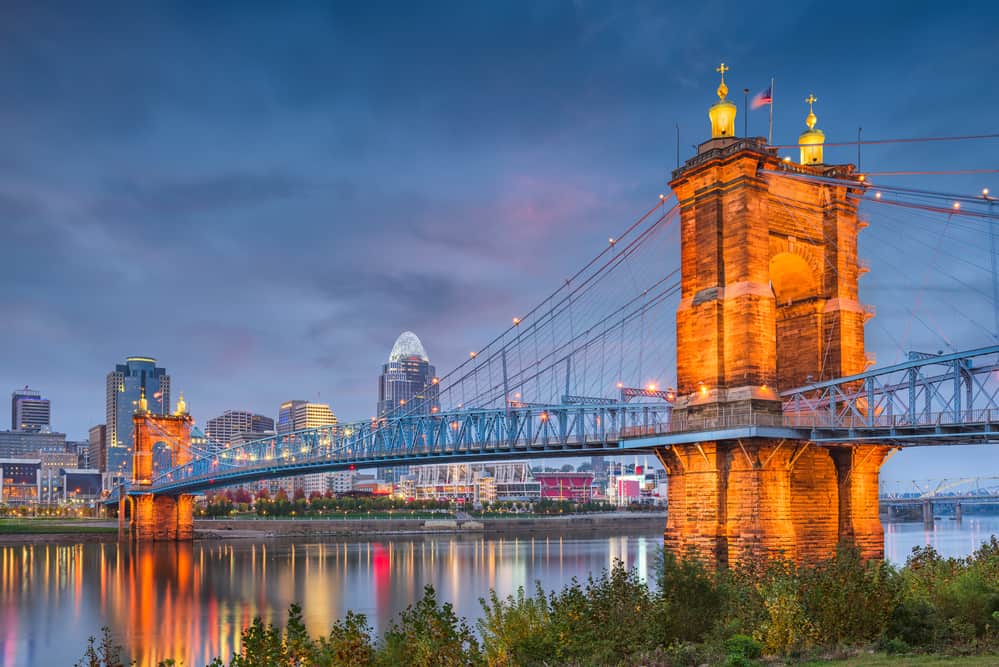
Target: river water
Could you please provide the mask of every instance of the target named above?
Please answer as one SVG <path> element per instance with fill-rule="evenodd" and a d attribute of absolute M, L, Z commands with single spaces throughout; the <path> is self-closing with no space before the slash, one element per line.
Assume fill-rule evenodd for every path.
<path fill-rule="evenodd" d="M 307 539 L 253 543 L 243 541 L 160 544 L 136 548 L 110 543 L 0 546 L 0 665 L 9 666 L 71 665 L 81 657 L 88 637 L 107 624 L 141 667 L 172 657 L 189 667 L 202 665 L 215 655 L 228 656 L 238 646 L 240 631 L 256 616 L 282 624 L 289 604 L 301 603 L 306 624 L 312 635 L 325 634 L 332 621 L 351 609 L 365 614 L 376 629 L 384 629 L 399 612 L 419 597 L 425 585 L 434 584 L 441 600 L 453 602 L 457 614 L 473 619 L 481 612 L 478 600 L 493 588 L 503 597 L 537 581 L 548 591 L 608 568 L 618 558 L 642 577 L 652 577 L 662 537 L 659 531 L 647 534 L 556 537 L 443 536 L 390 538 L 353 541 Z M 939 519 L 931 530 L 918 523 L 886 524 L 886 557 L 900 563 L 915 545 L 931 544 L 945 555 L 966 555 L 999 530 L 999 517 L 966 517 L 962 523 Z"/>

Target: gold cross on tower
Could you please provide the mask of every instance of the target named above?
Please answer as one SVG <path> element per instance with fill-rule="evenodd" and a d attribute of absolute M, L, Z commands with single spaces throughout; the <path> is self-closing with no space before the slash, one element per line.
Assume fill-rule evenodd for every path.
<path fill-rule="evenodd" d="M 805 101 L 810 104 L 810 112 L 812 111 L 812 107 L 813 103 L 817 101 L 817 98 L 811 93 Z"/>
<path fill-rule="evenodd" d="M 730 68 L 725 65 L 723 61 L 717 69 L 716 67 L 716 71 L 720 73 L 722 78 L 722 82 L 724 79 L 725 72 L 729 71 Z"/>

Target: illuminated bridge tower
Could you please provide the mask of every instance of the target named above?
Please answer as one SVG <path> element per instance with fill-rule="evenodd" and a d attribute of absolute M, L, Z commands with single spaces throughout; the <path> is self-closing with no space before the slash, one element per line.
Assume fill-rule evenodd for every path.
<path fill-rule="evenodd" d="M 193 496 L 188 494 L 170 495 L 152 493 L 150 489 L 155 473 L 154 458 L 161 468 L 170 468 L 188 463 L 191 459 L 191 433 L 194 421 L 188 412 L 182 394 L 178 402 L 176 411 L 171 415 L 161 415 L 149 411 L 147 400 L 143 391 L 133 418 L 134 434 L 132 483 L 127 495 L 123 495 L 119 503 L 119 532 L 123 535 L 127 504 L 130 511 L 131 538 L 138 542 L 188 540 L 193 539 Z"/>
<path fill-rule="evenodd" d="M 854 165 L 827 166 L 823 161 L 823 137 L 811 109 L 801 138 L 800 163 L 780 159 L 764 139 L 734 137 L 736 106 L 727 99 L 724 63 L 718 101 L 709 111 L 713 137 L 699 146 L 697 154 L 674 172 L 670 185 L 681 206 L 682 295 L 676 318 L 678 397 L 673 416 L 676 431 L 715 431 L 717 440 L 683 441 L 657 452 L 669 475 L 669 515 L 665 537 L 666 547 L 679 554 L 691 551 L 724 567 L 756 553 L 808 561 L 832 554 L 839 539 L 854 539 L 866 557 L 883 556 L 883 536 L 878 516 L 877 475 L 888 448 L 881 446 L 820 447 L 791 437 L 794 432 L 783 427 L 780 390 L 849 375 L 865 370 L 864 323 L 869 314 L 858 298 L 857 234 L 861 226 L 854 197 L 861 187 Z M 840 183 L 822 182 L 814 177 L 835 177 Z"/>

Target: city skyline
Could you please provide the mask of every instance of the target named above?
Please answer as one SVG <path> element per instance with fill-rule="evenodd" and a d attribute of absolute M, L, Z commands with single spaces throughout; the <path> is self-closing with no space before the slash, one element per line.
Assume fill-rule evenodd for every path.
<path fill-rule="evenodd" d="M 200 422 L 233 406 L 266 414 L 292 395 L 330 404 L 344 421 L 371 417 L 372 373 L 399 332 L 410 328 L 432 343 L 442 374 L 547 294 L 662 193 L 678 147 L 681 161 L 709 134 L 706 115 L 718 60 L 727 60 L 733 98 L 743 114 L 743 86 L 755 93 L 775 78 L 775 144 L 791 144 L 804 127 L 805 97 L 811 92 L 830 144 L 863 135 L 873 139 L 992 131 L 967 121 L 967 99 L 991 108 L 998 93 L 953 69 L 989 57 L 993 42 L 979 11 L 875 8 L 871 22 L 858 26 L 847 8 L 804 4 L 768 22 L 753 22 L 750 8 L 729 9 L 722 23 L 711 7 L 660 14 L 643 5 L 625 9 L 556 7 L 497 10 L 477 6 L 431 16 L 413 7 L 340 16 L 316 6 L 277 16 L 257 7 L 232 26 L 210 8 L 168 15 L 127 7 L 105 27 L 141 56 L 122 62 L 97 34 L 73 32 L 71 18 L 24 5 L 0 31 L 4 156 L 0 161 L 0 223 L 5 240 L 20 251 L 0 272 L 11 289 L 0 301 L 10 318 L 0 328 L 0 385 L 40 387 L 55 406 L 54 428 L 78 440 L 103 418 L 102 376 L 128 352 L 151 354 L 167 366 Z M 987 316 L 950 317 L 947 301 L 968 314 L 990 309 L 977 293 L 915 277 L 904 287 L 949 316 L 946 338 L 932 332 L 942 324 L 889 309 L 898 260 L 887 248 L 874 247 L 862 295 L 880 308 L 866 335 L 880 366 L 899 359 L 905 350 L 959 349 L 994 342 Z M 925 146 L 864 147 L 864 167 L 881 170 L 930 162 Z M 922 451 L 908 451 L 890 461 L 885 471 L 928 477 L 941 467 Z M 947 145 L 945 163 L 952 168 L 989 168 L 987 152 L 972 144 Z M 948 474 L 988 467 L 987 453 L 966 448 L 948 453 Z M 861 52 L 837 47 L 836 37 L 847 24 L 857 42 L 875 45 Z M 129 303 L 163 311 L 158 319 L 121 315 Z M 971 181 L 941 175 L 934 188 L 968 190 Z M 766 111 L 749 111 L 750 133 L 766 134 Z M 854 146 L 826 149 L 832 161 L 856 161 Z M 919 248 L 905 260 L 932 269 L 937 259 Z M 961 40 L 914 39 L 959 28 Z M 52 34 L 48 47 L 27 42 L 26 34 Z M 814 13 L 820 12 L 830 29 L 815 35 Z M 730 35 L 722 26 L 742 23 L 755 30 Z M 473 44 L 480 46 L 473 58 L 454 58 Z M 659 372 L 664 386 L 675 380 L 673 368 Z M 697 38 L 676 33 L 681 23 Z M 81 82 L 102 81 L 98 92 Z"/>

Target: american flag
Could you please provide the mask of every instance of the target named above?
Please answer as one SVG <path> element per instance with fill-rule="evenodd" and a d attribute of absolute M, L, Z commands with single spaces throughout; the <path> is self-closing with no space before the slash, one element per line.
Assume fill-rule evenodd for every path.
<path fill-rule="evenodd" d="M 768 88 L 756 94 L 752 101 L 752 108 L 756 109 L 768 104 L 772 104 L 773 100 L 772 93 L 772 86 L 768 86 Z"/>

